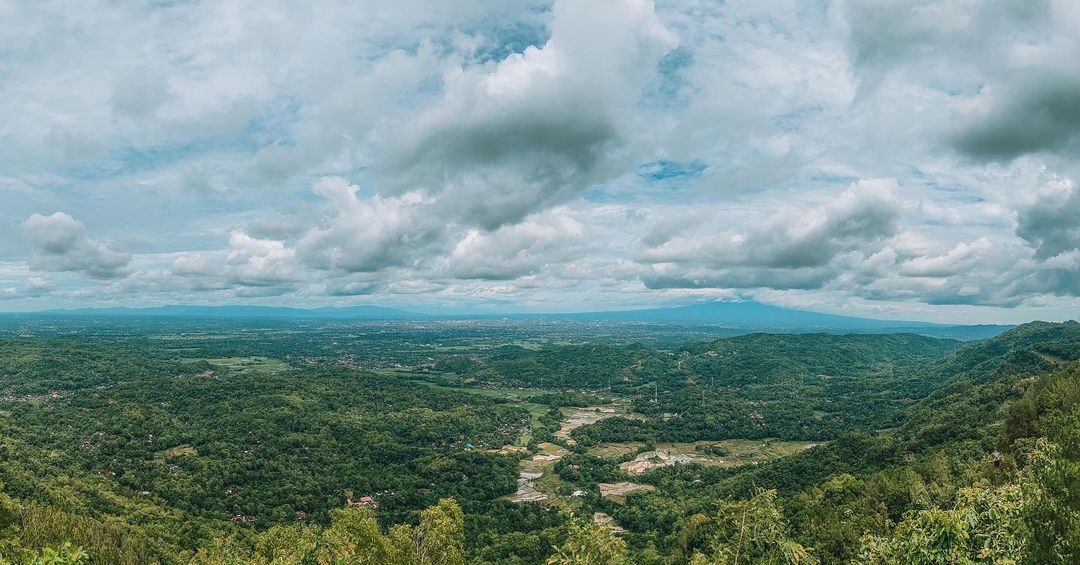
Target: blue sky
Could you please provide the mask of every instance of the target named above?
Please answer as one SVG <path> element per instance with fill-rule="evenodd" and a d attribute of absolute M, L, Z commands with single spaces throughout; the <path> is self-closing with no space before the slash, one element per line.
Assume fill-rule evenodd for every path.
<path fill-rule="evenodd" d="M 0 310 L 177 303 L 319 305 L 367 304 L 458 311 L 565 311 L 667 305 L 714 299 L 746 299 L 852 315 L 954 322 L 1014 322 L 1075 317 L 1080 309 L 1080 38 L 1080 10 L 1074 1 L 796 1 L 586 0 L 403 2 L 304 2 L 0 3 L 0 275 Z"/>

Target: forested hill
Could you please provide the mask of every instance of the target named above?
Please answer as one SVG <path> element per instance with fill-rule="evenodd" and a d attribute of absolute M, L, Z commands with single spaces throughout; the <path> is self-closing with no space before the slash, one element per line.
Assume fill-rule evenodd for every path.
<path fill-rule="evenodd" d="M 164 332 L 159 324 L 137 336 L 0 339 L 0 563 L 268 563 L 620 564 L 659 565 L 729 563 L 832 564 L 1077 563 L 1080 554 L 1080 322 L 1025 324 L 986 341 L 966 343 L 909 335 L 750 335 L 704 342 L 670 350 L 591 344 L 440 340 L 453 346 L 431 346 L 407 328 L 354 341 L 291 330 Z"/>
<path fill-rule="evenodd" d="M 970 345 L 923 366 L 928 378 L 942 384 L 903 411 L 903 426 L 880 434 L 848 434 L 827 445 L 750 470 L 713 473 L 677 468 L 659 470 L 650 479 L 668 492 L 696 492 L 681 504 L 700 501 L 705 529 L 724 527 L 705 511 L 708 501 L 752 497 L 775 488 L 781 502 L 769 519 L 791 538 L 773 538 L 774 552 L 789 541 L 811 549 L 816 558 L 829 563 L 1076 563 L 1080 558 L 1080 431 L 1080 323 L 1055 324 L 1036 322 L 1021 326 L 990 340 Z M 658 512 L 659 496 L 652 492 L 627 504 L 626 520 L 645 519 L 641 512 Z M 704 534 L 678 528 L 684 557 L 708 546 Z"/>
<path fill-rule="evenodd" d="M 739 384 L 770 382 L 796 378 L 809 378 L 825 375 L 832 377 L 849 377 L 907 369 L 956 349 L 962 343 L 912 334 L 862 335 L 819 334 L 754 334 L 709 342 L 690 347 L 680 352 L 686 369 L 701 375 L 715 375 L 726 383 Z"/>
<path fill-rule="evenodd" d="M 850 471 L 875 467 L 885 462 L 900 460 L 903 453 L 922 453 L 936 449 L 969 449 L 986 454 L 1008 447 L 1008 443 L 1032 429 L 1020 421 L 1022 416 L 1038 417 L 1032 414 L 1011 413 L 1033 389 L 1040 387 L 1044 377 L 1057 374 L 1053 382 L 1074 380 L 1080 367 L 1080 323 L 1068 322 L 1060 324 L 1036 322 L 1020 326 L 990 340 L 971 344 L 924 365 L 919 370 L 928 381 L 939 383 L 933 390 L 901 411 L 901 427 L 876 436 L 852 435 L 825 448 L 780 462 L 761 473 L 775 478 L 761 483 L 787 489 L 800 488 L 835 470 L 823 467 L 818 474 L 796 473 L 786 476 L 777 468 L 824 460 Z M 743 475 L 742 479 L 752 479 L 752 473 Z"/>
<path fill-rule="evenodd" d="M 969 345 L 930 364 L 925 371 L 931 379 L 942 383 L 936 390 L 909 410 L 905 418 L 904 433 L 913 440 L 928 443 L 942 442 L 948 439 L 979 437 L 993 430 L 995 425 L 1002 425 L 1002 412 L 1044 375 L 1066 366 L 1075 365 L 1080 358 L 1080 323 L 1071 321 L 1061 324 L 1035 322 L 1023 325 L 990 340 Z"/>
<path fill-rule="evenodd" d="M 821 376 L 846 377 L 895 372 L 938 357 L 961 346 L 961 342 L 910 334 L 860 335 L 815 334 L 751 334 L 696 344 L 676 351 L 656 351 L 645 348 L 589 344 L 559 345 L 536 350 L 519 347 L 505 347 L 483 356 L 470 353 L 443 359 L 437 368 L 484 382 L 620 390 L 629 390 L 658 381 L 669 387 L 679 387 L 695 381 L 708 380 L 720 386 L 787 381 Z"/>

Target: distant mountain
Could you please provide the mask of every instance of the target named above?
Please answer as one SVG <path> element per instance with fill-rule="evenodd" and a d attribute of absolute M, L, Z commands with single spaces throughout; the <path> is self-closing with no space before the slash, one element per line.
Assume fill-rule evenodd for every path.
<path fill-rule="evenodd" d="M 146 308 L 95 308 L 47 311 L 4 315 L 23 318 L 46 317 L 92 317 L 111 318 L 134 317 L 169 317 L 251 319 L 360 320 L 511 319 L 544 319 L 607 322 L 630 322 L 719 326 L 745 332 L 913 333 L 959 339 L 980 339 L 994 336 L 1012 327 L 1000 325 L 945 325 L 912 321 L 881 320 L 835 315 L 768 305 L 752 301 L 736 302 L 719 301 L 674 307 L 631 310 L 549 314 L 428 314 L 368 305 L 344 307 L 301 308 L 262 306 L 220 306 L 174 305 Z"/>
<path fill-rule="evenodd" d="M 570 315 L 577 318 L 656 321 L 701 322 L 730 324 L 745 327 L 749 326 L 778 327 L 789 326 L 831 328 L 880 327 L 902 325 L 906 327 L 936 326 L 932 323 L 887 321 L 835 315 L 768 305 L 752 301 L 738 302 L 711 302 L 675 307 L 619 311 L 579 313 Z"/>
<path fill-rule="evenodd" d="M 62 310 L 53 310 L 19 315 L 24 317 L 37 316 L 82 316 L 115 318 L 120 317 L 200 317 L 250 319 L 254 318 L 267 319 L 329 319 L 396 320 L 425 318 L 425 315 L 407 311 L 366 305 L 345 307 L 328 307 L 308 309 L 285 307 L 257 306 L 230 306 L 168 305 L 159 307 L 141 308 L 97 308 Z"/>
<path fill-rule="evenodd" d="M 991 337 L 1009 329 L 1011 325 L 948 325 L 914 321 L 882 320 L 836 315 L 768 305 L 753 301 L 733 302 L 718 301 L 677 307 L 567 314 L 563 317 L 582 320 L 616 320 L 667 323 L 708 324 L 763 331 L 873 332 L 878 333 L 909 332 L 935 336 L 968 339 Z"/>

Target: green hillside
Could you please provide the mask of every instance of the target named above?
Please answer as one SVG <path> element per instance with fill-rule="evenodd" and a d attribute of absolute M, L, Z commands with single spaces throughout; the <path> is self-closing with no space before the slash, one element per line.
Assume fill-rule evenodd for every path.
<path fill-rule="evenodd" d="M 1080 324 L 1031 323 L 984 341 L 965 344 L 912 335 L 752 335 L 700 343 L 673 350 L 594 344 L 490 347 L 491 336 L 418 359 L 413 351 L 394 361 L 407 336 L 385 337 L 379 359 L 390 367 L 374 370 L 315 334 L 267 329 L 288 357 L 245 357 L 260 334 L 245 335 L 234 355 L 219 336 L 174 336 L 156 326 L 137 336 L 0 339 L 0 556 L 14 563 L 761 563 L 1076 563 L 1080 536 Z"/>

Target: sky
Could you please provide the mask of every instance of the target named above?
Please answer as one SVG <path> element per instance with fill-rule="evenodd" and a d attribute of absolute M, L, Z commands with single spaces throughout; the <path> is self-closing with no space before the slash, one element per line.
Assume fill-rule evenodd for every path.
<path fill-rule="evenodd" d="M 711 300 L 745 300 L 866 317 L 971 323 L 1059 320 L 1080 316 L 1080 3 L 1073 0 L 764 0 L 348 1 L 300 2 L 163 0 L 155 2 L 0 2 L 0 311 L 171 304 L 376 305 L 431 311 L 574 311 L 674 305 Z"/>

